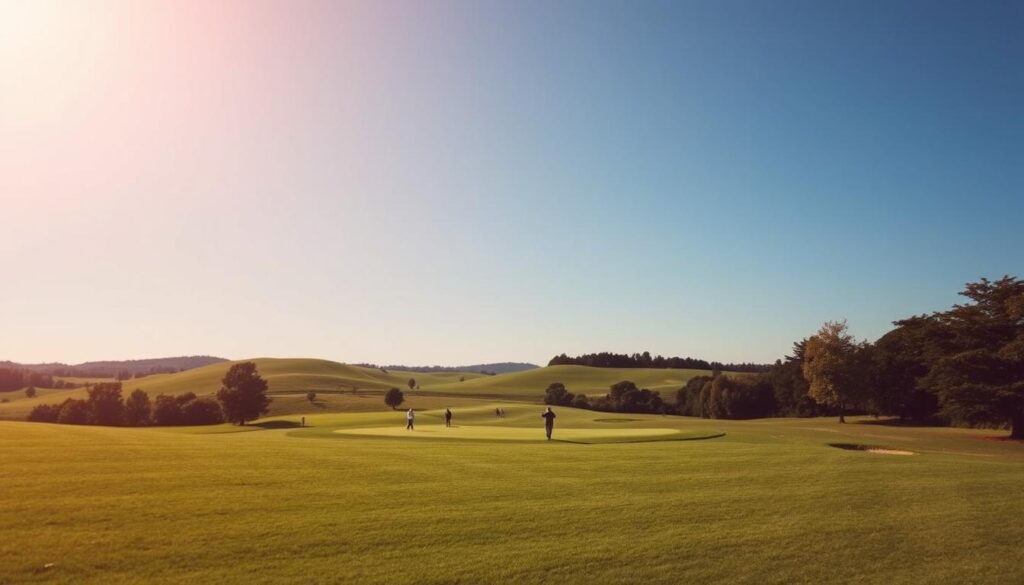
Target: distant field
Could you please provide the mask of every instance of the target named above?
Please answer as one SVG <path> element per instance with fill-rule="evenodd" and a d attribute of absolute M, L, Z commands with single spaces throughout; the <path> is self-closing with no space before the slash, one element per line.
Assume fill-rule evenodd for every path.
<path fill-rule="evenodd" d="M 318 392 L 318 411 L 383 410 L 382 393 L 393 386 L 408 391 L 407 380 L 414 378 L 421 389 L 406 393 L 408 397 L 418 394 L 435 398 L 448 397 L 447 401 L 469 399 L 541 401 L 546 387 L 553 382 L 563 382 L 571 392 L 593 395 L 606 393 L 610 385 L 623 380 L 631 380 L 641 387 L 660 391 L 667 400 L 674 401 L 674 393 L 694 376 L 710 373 L 702 370 L 676 369 L 629 369 L 597 368 L 570 365 L 554 366 L 493 376 L 457 372 L 419 373 L 358 367 L 325 360 L 260 358 L 254 359 L 260 372 L 268 381 L 272 397 L 271 415 L 299 412 L 306 408 L 304 394 L 308 391 Z M 173 374 L 159 374 L 122 382 L 125 396 L 137 387 L 151 395 L 193 392 L 199 395 L 213 395 L 220 387 L 222 378 L 233 362 L 224 362 Z M 2 394 L 11 401 L 0 405 L 0 419 L 23 420 L 34 405 L 45 403 L 58 403 L 69 397 L 85 398 L 86 389 L 71 390 L 42 390 L 35 399 L 27 399 L 21 391 Z"/>
<path fill-rule="evenodd" d="M 440 409 L 419 411 L 417 432 L 404 431 L 404 412 L 306 413 L 309 428 L 298 428 L 299 414 L 268 418 L 252 426 L 129 429 L 0 422 L 3 488 L 0 492 L 0 583 L 164 584 L 169 583 L 367 583 L 371 584 L 452 583 L 601 584 L 762 583 L 1021 583 L 1024 500 L 1024 445 L 983 439 L 994 431 L 890 427 L 855 418 L 856 424 L 838 425 L 833 419 L 707 420 L 668 416 L 609 414 L 558 407 L 554 443 L 544 442 L 539 405 L 470 401 L 455 410 L 454 429 L 443 429 Z M 829 444 L 874 446 L 914 453 L 898 456 L 836 448 Z M 503 420 L 493 415 L 499 404 L 509 412 Z"/>

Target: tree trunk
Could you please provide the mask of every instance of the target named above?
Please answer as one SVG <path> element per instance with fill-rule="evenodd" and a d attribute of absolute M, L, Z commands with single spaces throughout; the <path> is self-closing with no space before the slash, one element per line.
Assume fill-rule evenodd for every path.
<path fill-rule="evenodd" d="M 1011 431 L 1010 438 L 1013 439 L 1024 440 L 1024 413 L 1020 413 L 1012 417 L 1011 422 Z"/>
<path fill-rule="evenodd" d="M 847 421 L 845 421 L 844 412 L 844 406 L 842 401 L 840 401 L 839 404 L 839 423 L 843 424 Z"/>

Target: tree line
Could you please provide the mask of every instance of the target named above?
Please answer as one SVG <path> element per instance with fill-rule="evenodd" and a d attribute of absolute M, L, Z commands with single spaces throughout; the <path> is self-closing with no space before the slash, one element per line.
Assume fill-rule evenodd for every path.
<path fill-rule="evenodd" d="M 708 370 L 742 372 L 765 372 L 771 367 L 766 364 L 744 363 L 724 363 L 688 357 L 665 357 L 660 355 L 652 356 L 649 352 L 645 351 L 641 353 L 623 354 L 604 352 L 587 354 L 571 357 L 563 353 L 552 358 L 549 362 L 548 366 L 561 365 L 579 365 L 592 367 L 615 368 L 656 368 L 699 369 Z"/>
<path fill-rule="evenodd" d="M 612 385 L 607 394 L 597 397 L 589 397 L 583 394 L 574 394 L 568 391 L 562 383 L 552 383 L 545 391 L 545 403 L 551 405 L 558 405 L 602 411 L 632 413 L 671 414 L 675 413 L 673 406 L 664 401 L 659 392 L 639 388 L 634 382 L 626 380 Z"/>
<path fill-rule="evenodd" d="M 70 398 L 59 404 L 38 404 L 28 415 L 28 421 L 67 424 L 112 426 L 164 426 L 220 424 L 226 421 L 242 425 L 266 413 L 270 402 L 267 383 L 259 374 L 254 363 L 246 362 L 233 365 L 222 380 L 222 386 L 215 398 L 199 397 L 193 392 L 173 396 L 160 394 L 153 399 L 144 391 L 136 388 L 125 399 L 121 382 L 97 383 L 88 388 L 86 399 Z"/>
<path fill-rule="evenodd" d="M 7 361 L 0 361 L 0 368 L 11 368 L 62 377 L 106 378 L 114 378 L 121 380 L 143 377 L 147 375 L 178 372 L 203 366 L 228 361 L 223 358 L 208 356 L 181 356 L 177 357 L 114 361 L 96 361 L 73 365 L 61 363 L 23 364 Z"/>
<path fill-rule="evenodd" d="M 638 388 L 629 380 L 613 385 L 605 396 L 595 399 L 570 393 L 561 383 L 552 384 L 545 392 L 545 403 L 622 412 L 655 412 L 712 418 L 744 419 L 778 416 L 838 416 L 842 423 L 848 413 L 883 415 L 918 424 L 946 424 L 1009 428 L 1011 438 L 1024 439 L 1024 281 L 1007 275 L 996 281 L 985 279 L 967 285 L 961 293 L 969 301 L 946 310 L 895 321 L 895 327 L 873 343 L 858 340 L 849 334 L 846 321 L 829 321 L 812 335 L 794 343 L 792 353 L 761 372 L 750 374 L 723 374 L 718 370 L 693 378 L 677 391 L 674 404 L 663 400 L 656 392 Z M 591 354 L 598 362 L 616 354 Z"/>
<path fill-rule="evenodd" d="M 9 392 L 18 390 L 27 387 L 50 388 L 54 388 L 56 383 L 64 381 L 54 379 L 52 375 L 41 373 L 18 367 L 0 367 L 0 392 Z"/>
<path fill-rule="evenodd" d="M 422 373 L 459 372 L 479 373 L 486 375 L 494 375 L 505 373 L 529 370 L 539 368 L 533 363 L 508 362 L 455 366 L 444 366 L 436 365 L 426 366 L 388 365 L 381 365 L 363 362 L 352 365 L 374 369 L 404 371 Z"/>

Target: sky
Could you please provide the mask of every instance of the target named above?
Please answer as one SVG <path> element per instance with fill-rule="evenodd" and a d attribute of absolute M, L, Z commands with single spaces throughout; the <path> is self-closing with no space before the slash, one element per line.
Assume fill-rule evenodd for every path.
<path fill-rule="evenodd" d="M 772 362 L 827 320 L 847 319 L 853 335 L 873 341 L 900 318 L 950 307 L 966 282 L 1024 271 L 1024 2 L 844 1 L 513 2 L 101 1 L 3 0 L 0 14 L 0 360 L 68 362 L 207 354 L 236 359 L 269 356 L 415 365 L 523 361 L 544 363 L 557 353 L 644 351 L 724 361 Z"/>

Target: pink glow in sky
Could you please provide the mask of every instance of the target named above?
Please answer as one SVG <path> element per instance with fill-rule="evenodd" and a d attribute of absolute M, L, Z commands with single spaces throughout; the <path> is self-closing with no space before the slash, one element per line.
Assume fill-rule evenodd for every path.
<path fill-rule="evenodd" d="M 1020 273 L 1022 199 L 1020 194 L 1020 10 L 1000 3 L 913 4 L 876 12 L 858 3 L 609 2 L 74 0 L 2 0 L 0 12 L 0 360 L 70 362 L 199 354 L 228 357 L 295 356 L 405 364 L 545 361 L 557 353 L 645 351 L 725 361 L 773 361 L 826 320 L 846 318 L 858 337 L 877 338 L 897 319 L 950 306 L 965 281 Z"/>

